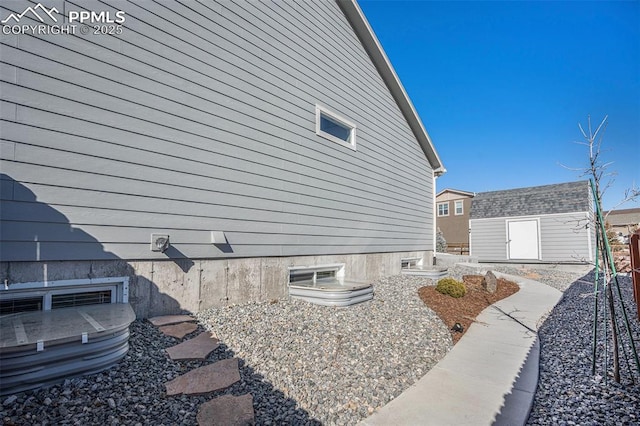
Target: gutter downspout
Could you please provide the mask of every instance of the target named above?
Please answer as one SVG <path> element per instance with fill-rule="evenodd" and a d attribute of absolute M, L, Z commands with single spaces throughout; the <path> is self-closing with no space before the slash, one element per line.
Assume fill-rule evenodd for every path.
<path fill-rule="evenodd" d="M 437 242 L 437 233 L 436 228 L 437 230 L 436 220 L 437 216 L 436 189 L 436 181 L 438 176 L 435 170 L 432 172 L 433 178 L 433 217 L 433 248 L 433 255 L 434 261 L 432 261 L 432 264 L 435 265 L 435 261 Z"/>
<path fill-rule="evenodd" d="M 433 235 L 433 256 L 432 265 L 436 264 L 435 260 L 437 251 L 436 252 L 437 244 L 437 227 L 436 220 L 437 216 L 436 189 L 437 185 L 436 184 L 437 178 L 443 175 L 447 171 L 443 167 L 439 167 L 432 171 L 433 181 L 433 186 L 432 190 L 433 194 L 433 227 L 432 231 Z"/>

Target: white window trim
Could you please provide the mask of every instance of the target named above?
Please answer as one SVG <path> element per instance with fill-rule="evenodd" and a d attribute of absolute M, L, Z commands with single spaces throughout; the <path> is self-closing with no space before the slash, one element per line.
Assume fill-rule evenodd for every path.
<path fill-rule="evenodd" d="M 437 203 L 437 216 L 440 217 L 444 217 L 449 216 L 449 203 L 448 201 L 446 202 L 441 202 Z M 440 214 L 440 205 L 444 205 L 446 204 L 447 206 L 447 214 Z"/>
<path fill-rule="evenodd" d="M 454 203 L 454 215 L 463 215 L 464 213 L 464 204 L 463 200 L 455 200 Z M 461 211 L 459 214 L 457 211 L 457 207 L 459 202 L 460 203 Z"/>
<path fill-rule="evenodd" d="M 316 134 L 331 141 L 347 147 L 355 151 L 356 151 L 356 133 L 357 127 L 355 123 L 317 104 L 315 105 L 316 116 Z M 320 121 L 321 115 L 325 115 L 351 129 L 349 141 L 345 141 L 321 130 Z"/>

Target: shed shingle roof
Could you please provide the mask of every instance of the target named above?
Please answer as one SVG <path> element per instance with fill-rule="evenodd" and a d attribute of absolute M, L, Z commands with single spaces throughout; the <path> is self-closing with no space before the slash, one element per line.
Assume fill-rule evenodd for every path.
<path fill-rule="evenodd" d="M 470 219 L 552 214 L 592 211 L 589 182 L 585 181 L 573 182 L 515 189 L 477 193 L 473 199 L 470 214 Z"/>

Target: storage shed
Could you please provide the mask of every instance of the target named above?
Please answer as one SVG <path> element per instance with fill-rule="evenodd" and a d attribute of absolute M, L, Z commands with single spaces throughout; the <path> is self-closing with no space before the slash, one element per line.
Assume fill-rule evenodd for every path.
<path fill-rule="evenodd" d="M 485 262 L 513 261 L 518 262 L 557 262 L 578 263 L 592 261 L 594 257 L 595 243 L 591 221 L 593 210 L 592 196 L 588 181 L 574 182 L 478 193 L 472 201 L 470 216 L 470 254 Z"/>

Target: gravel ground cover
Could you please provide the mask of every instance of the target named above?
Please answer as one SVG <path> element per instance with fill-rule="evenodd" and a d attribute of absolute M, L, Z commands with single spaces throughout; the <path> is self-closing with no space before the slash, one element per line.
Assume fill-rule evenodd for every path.
<path fill-rule="evenodd" d="M 179 339 L 166 336 L 145 320 L 137 320 L 131 324 L 130 350 L 116 367 L 100 373 L 67 380 L 63 383 L 44 389 L 3 397 L 0 415 L 4 425 L 152 425 L 156 426 L 197 425 L 196 417 L 200 404 L 223 394 L 241 395 L 251 392 L 254 396 L 258 424 L 320 424 L 294 402 L 268 382 L 244 361 L 240 360 L 240 373 L 242 380 L 223 391 L 212 394 L 195 396 L 189 395 L 166 396 L 164 383 L 195 368 L 220 360 L 237 356 L 224 343 L 210 355 L 206 361 L 171 361 L 163 350 L 178 343 Z M 193 337 L 204 330 L 200 325 L 199 329 L 184 338 Z"/>
<path fill-rule="evenodd" d="M 223 344 L 203 362 L 173 362 L 166 356 L 164 349 L 181 341 L 165 336 L 147 321 L 135 321 L 131 326 L 130 350 L 118 366 L 100 373 L 73 379 L 49 388 L 5 397 L 1 399 L 0 416 L 4 424 L 91 425 L 194 425 L 200 404 L 222 394 L 253 394 L 257 425 L 300 424 L 355 424 L 394 398 L 421 377 L 447 353 L 452 344 L 449 331 L 435 314 L 418 298 L 417 289 L 432 281 L 415 277 L 393 276 L 374 282 L 375 296 L 373 301 L 347 308 L 322 307 L 299 301 L 284 301 L 248 304 L 209 310 L 199 314 L 200 329 L 187 337 L 192 337 L 205 328 L 211 329 Z M 164 383 L 199 366 L 230 357 L 239 357 L 241 381 L 221 392 L 198 396 L 166 396 Z"/>
<path fill-rule="evenodd" d="M 223 344 L 204 362 L 176 362 L 169 360 L 163 350 L 181 341 L 162 334 L 147 321 L 135 321 L 131 327 L 130 350 L 119 365 L 107 371 L 66 381 L 50 388 L 5 397 L 1 399 L 0 417 L 6 425 L 39 424 L 70 424 L 193 425 L 200 404 L 222 394 L 253 394 L 257 424 L 303 424 L 352 425 L 363 419 L 398 395 L 421 377 L 447 353 L 452 344 L 449 331 L 434 313 L 421 302 L 416 291 L 422 286 L 435 284 L 431 280 L 415 277 L 393 276 L 375 282 L 375 298 L 370 302 L 348 308 L 329 308 L 296 301 L 279 301 L 275 303 L 256 303 L 209 310 L 201 313 L 199 330 L 186 338 L 210 328 Z M 492 270 L 535 279 L 566 291 L 564 298 L 540 329 L 542 344 L 540 383 L 529 424 L 640 424 L 638 414 L 640 388 L 628 383 L 617 385 L 591 376 L 590 364 L 592 285 L 576 280 L 584 274 L 529 267 L 491 266 Z M 196 396 L 166 396 L 164 383 L 194 368 L 229 357 L 239 357 L 241 381 L 218 393 Z M 454 266 L 449 273 L 459 279 L 465 274 L 479 272 L 472 268 Z M 627 283 L 625 298 L 633 300 Z M 637 337 L 639 333 L 637 320 L 634 325 Z"/>
<path fill-rule="evenodd" d="M 297 301 L 272 303 L 261 303 L 210 310 L 200 313 L 199 320 L 275 387 L 294 400 L 315 419 L 325 424 L 352 425 L 365 418 L 394 398 L 419 379 L 447 353 L 452 344 L 449 331 L 435 314 L 419 299 L 417 289 L 424 285 L 433 284 L 431 280 L 415 277 L 395 276 L 382 279 L 374 283 L 375 296 L 372 301 L 346 308 L 330 308 Z"/>
<path fill-rule="evenodd" d="M 539 331 L 541 344 L 540 377 L 532 411 L 528 421 L 528 425 L 640 425 L 640 378 L 627 343 L 628 366 L 621 352 L 621 384 L 615 383 L 612 374 L 612 351 L 610 350 L 606 366 L 604 345 L 600 339 L 597 349 L 596 375 L 591 375 L 592 355 L 592 334 L 594 301 L 593 290 L 593 277 L 591 274 L 582 280 L 577 281 L 567 288 L 561 301 L 551 313 Z M 631 280 L 628 276 L 619 278 L 624 303 L 628 308 L 629 317 L 636 348 L 640 350 L 640 324 L 633 299 Z M 599 329 L 600 337 L 604 332 L 603 326 L 610 326 L 602 320 Z M 626 336 L 620 340 L 630 342 Z M 632 376 L 636 384 L 630 381 Z"/>

